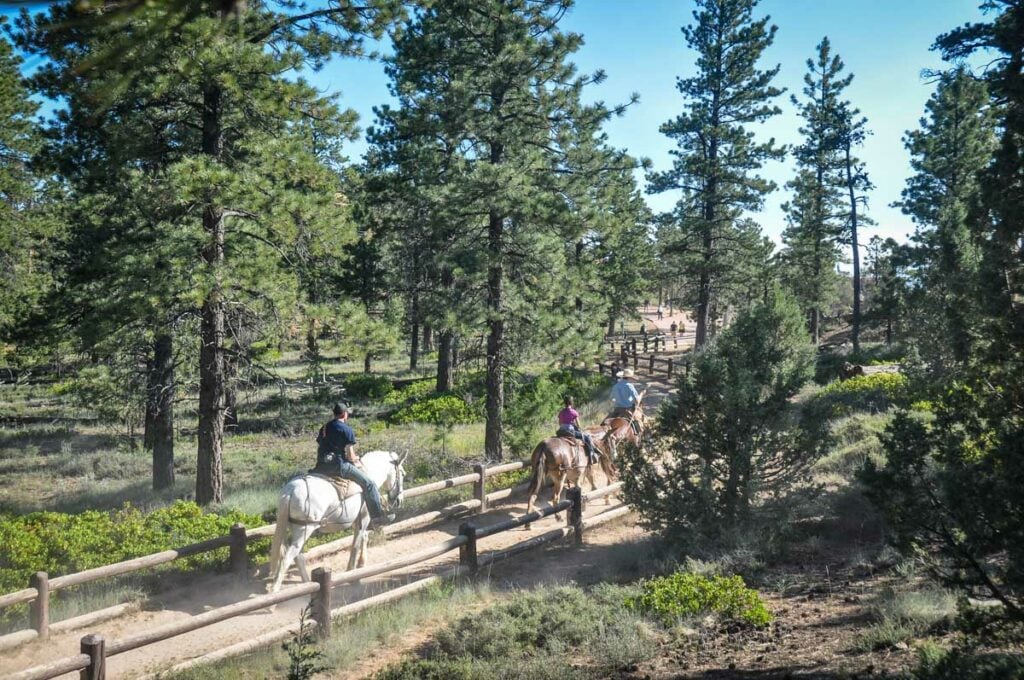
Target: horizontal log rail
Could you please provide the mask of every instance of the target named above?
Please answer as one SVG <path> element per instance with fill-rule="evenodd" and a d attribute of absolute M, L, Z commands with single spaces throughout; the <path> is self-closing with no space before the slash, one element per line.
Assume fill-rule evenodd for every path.
<path fill-rule="evenodd" d="M 286 588 L 276 593 L 270 593 L 194 615 L 183 621 L 167 624 L 142 633 L 110 642 L 106 648 L 106 656 L 113 656 L 190 632 L 241 615 L 269 607 L 301 596 L 318 592 L 321 587 L 318 583 L 311 581 Z"/>
<path fill-rule="evenodd" d="M 550 515 L 558 513 L 569 508 L 572 503 L 568 500 L 563 500 L 555 504 L 523 515 L 506 521 L 477 528 L 476 533 L 477 538 L 482 538 L 513 529 L 536 521 Z"/>

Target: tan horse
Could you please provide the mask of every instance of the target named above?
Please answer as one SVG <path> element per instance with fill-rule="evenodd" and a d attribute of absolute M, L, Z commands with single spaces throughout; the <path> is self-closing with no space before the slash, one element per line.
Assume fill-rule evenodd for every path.
<path fill-rule="evenodd" d="M 533 511 L 534 504 L 545 478 L 551 479 L 553 484 L 552 504 L 558 503 L 565 484 L 579 484 L 580 477 L 585 475 L 593 490 L 598 489 L 593 474 L 593 469 L 581 440 L 564 437 L 553 437 L 541 441 L 534 450 L 531 457 L 531 468 L 533 472 L 530 483 L 530 494 L 527 507 L 527 514 Z M 598 453 L 599 461 L 609 483 L 615 480 L 617 474 L 604 438 L 594 439 L 594 446 Z M 610 503 L 610 499 L 606 498 L 606 503 Z"/>

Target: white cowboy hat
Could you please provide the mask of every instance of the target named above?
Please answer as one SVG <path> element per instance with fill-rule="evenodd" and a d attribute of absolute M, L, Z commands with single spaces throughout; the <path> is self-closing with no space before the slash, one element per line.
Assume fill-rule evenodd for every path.
<path fill-rule="evenodd" d="M 628 368 L 621 372 L 623 377 L 630 378 L 634 377 L 634 375 L 635 375 L 633 370 Z"/>

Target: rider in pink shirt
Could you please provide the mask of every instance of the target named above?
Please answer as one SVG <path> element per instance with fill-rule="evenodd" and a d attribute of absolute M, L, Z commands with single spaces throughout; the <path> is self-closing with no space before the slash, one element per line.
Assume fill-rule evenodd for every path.
<path fill-rule="evenodd" d="M 591 463 L 598 463 L 597 454 L 594 448 L 590 435 L 583 433 L 579 423 L 579 413 L 573 408 L 573 398 L 567 395 L 564 400 L 565 407 L 558 413 L 559 433 L 565 432 L 570 434 L 576 438 L 583 440 L 587 453 Z"/>

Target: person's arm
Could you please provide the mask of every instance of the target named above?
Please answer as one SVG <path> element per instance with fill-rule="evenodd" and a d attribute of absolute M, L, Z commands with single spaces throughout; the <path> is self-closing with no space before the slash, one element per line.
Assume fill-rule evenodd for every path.
<path fill-rule="evenodd" d="M 357 464 L 359 461 L 356 455 L 356 440 L 354 432 L 349 425 L 347 434 L 350 441 L 344 446 L 344 454 L 347 461 L 353 464 Z"/>
<path fill-rule="evenodd" d="M 627 383 L 628 385 L 630 395 L 634 406 L 638 404 L 640 400 L 640 396 L 635 387 L 632 383 Z"/>

